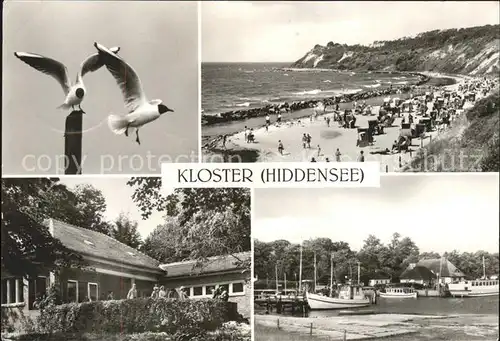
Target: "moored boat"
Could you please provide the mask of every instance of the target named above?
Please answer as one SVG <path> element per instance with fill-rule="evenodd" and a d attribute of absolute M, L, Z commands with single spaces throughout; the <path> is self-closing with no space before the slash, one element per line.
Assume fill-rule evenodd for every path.
<path fill-rule="evenodd" d="M 386 291 L 380 293 L 380 297 L 385 298 L 416 298 L 418 297 L 417 293 L 414 289 L 410 288 L 402 287 L 388 287 L 390 288 L 386 288 Z"/>
<path fill-rule="evenodd" d="M 448 289 L 452 297 L 473 297 L 490 296 L 499 295 L 499 280 L 489 279 L 476 279 L 478 280 L 465 281 L 461 281 L 457 283 L 452 283 L 448 284 Z"/>
<path fill-rule="evenodd" d="M 339 294 L 337 298 L 312 293 L 306 292 L 306 296 L 308 304 L 311 310 L 326 310 L 341 309 L 352 308 L 365 307 L 370 305 L 370 300 L 365 295 L 361 287 L 360 286 L 346 285 L 339 290 Z"/>

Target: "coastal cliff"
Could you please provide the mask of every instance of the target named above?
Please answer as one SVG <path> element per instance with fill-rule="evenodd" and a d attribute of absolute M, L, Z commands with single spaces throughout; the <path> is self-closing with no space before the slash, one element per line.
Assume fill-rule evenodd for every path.
<path fill-rule="evenodd" d="M 391 41 L 377 41 L 368 46 L 358 45 L 349 45 L 330 42 L 325 46 L 317 45 L 290 67 L 296 68 L 325 68 L 343 70 L 362 70 L 373 71 L 377 70 L 394 71 L 430 71 L 446 73 L 477 75 L 497 74 L 500 70 L 499 66 L 500 44 L 500 25 L 488 25 L 484 26 L 458 29 L 437 30 L 421 33 L 414 37 L 406 37 Z"/>

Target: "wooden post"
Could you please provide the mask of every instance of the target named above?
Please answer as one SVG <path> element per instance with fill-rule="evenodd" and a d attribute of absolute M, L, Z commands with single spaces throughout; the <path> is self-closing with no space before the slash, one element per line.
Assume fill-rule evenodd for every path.
<path fill-rule="evenodd" d="M 280 329 L 279 318 L 277 320 L 277 329 L 279 330 Z"/>
<path fill-rule="evenodd" d="M 344 335 L 343 340 L 346 341 L 347 339 L 346 334 L 346 330 L 344 330 Z"/>
<path fill-rule="evenodd" d="M 310 335 L 314 334 L 313 333 L 313 324 L 311 321 L 310 328 Z"/>
<path fill-rule="evenodd" d="M 64 137 L 65 141 L 65 175 L 72 175 L 81 174 L 82 170 L 81 171 L 82 163 L 81 165 L 82 155 L 82 135 L 83 115 L 82 111 L 74 110 L 67 116 L 65 124 L 65 133 Z"/>

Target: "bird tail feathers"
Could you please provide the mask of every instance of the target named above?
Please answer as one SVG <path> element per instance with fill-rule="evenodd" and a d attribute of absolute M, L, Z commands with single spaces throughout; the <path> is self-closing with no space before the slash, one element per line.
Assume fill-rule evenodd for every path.
<path fill-rule="evenodd" d="M 129 123 L 126 117 L 117 115 L 109 115 L 108 118 L 108 123 L 110 130 L 116 134 L 123 134 L 126 130 Z"/>

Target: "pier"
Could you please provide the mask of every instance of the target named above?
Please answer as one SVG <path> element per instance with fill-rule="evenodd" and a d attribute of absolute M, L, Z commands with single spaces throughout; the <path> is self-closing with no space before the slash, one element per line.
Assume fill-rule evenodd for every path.
<path fill-rule="evenodd" d="M 275 312 L 278 314 L 282 314 L 288 311 L 294 314 L 299 313 L 304 316 L 306 316 L 309 310 L 305 296 L 295 295 L 275 295 L 271 296 L 261 295 L 254 295 L 254 303 L 262 307 L 266 307 L 266 313 L 270 313 Z"/>

